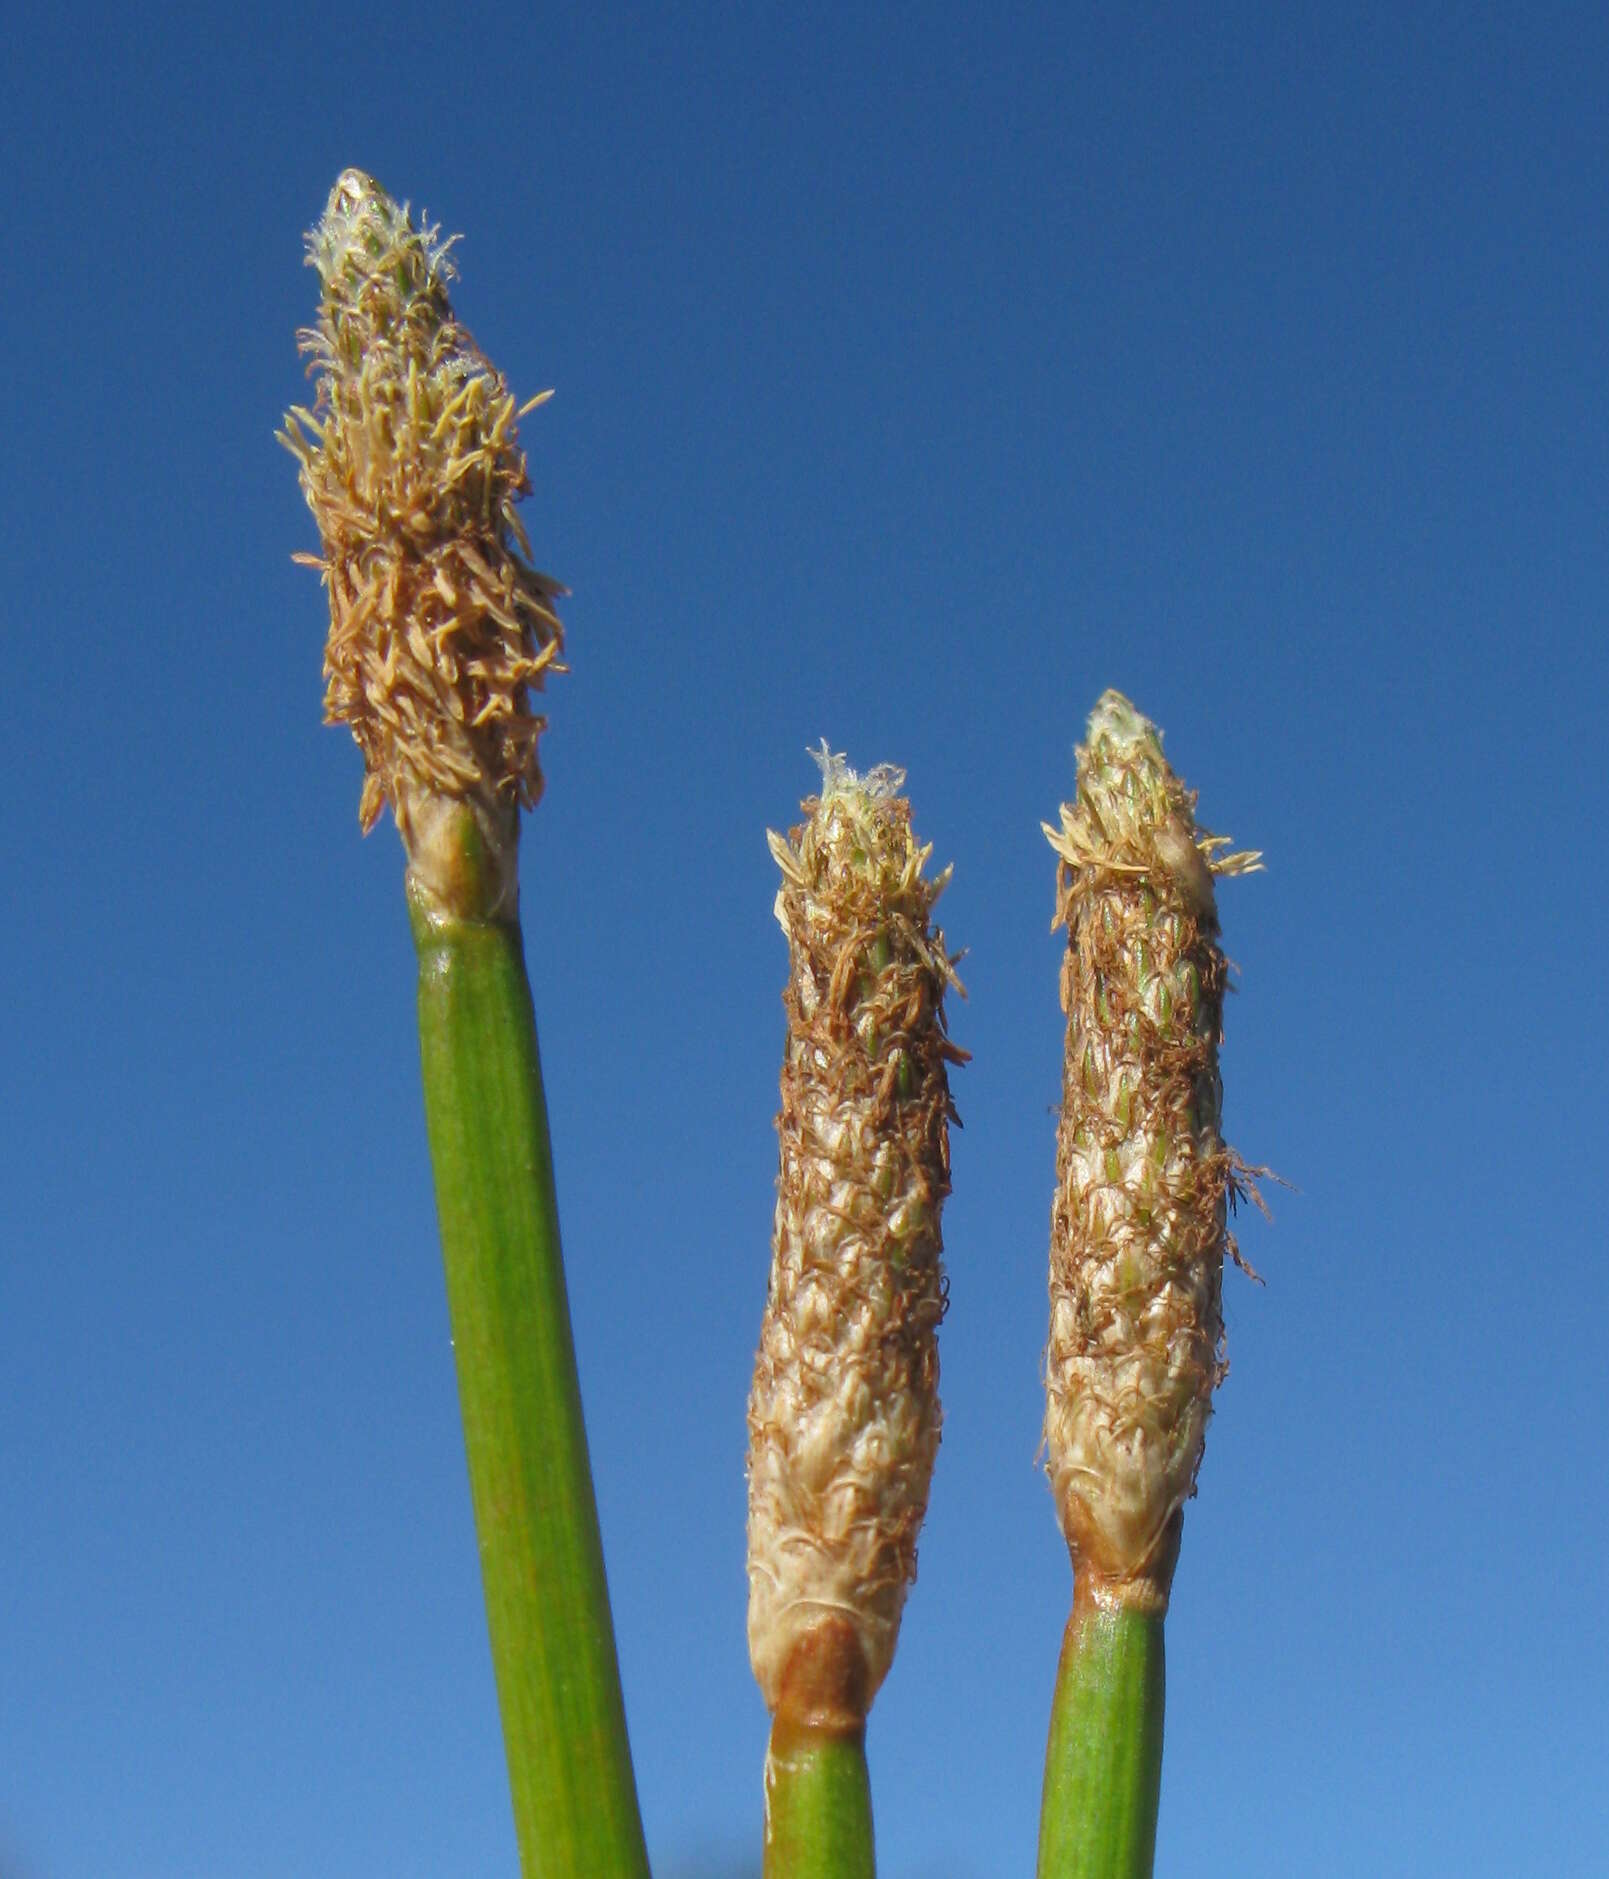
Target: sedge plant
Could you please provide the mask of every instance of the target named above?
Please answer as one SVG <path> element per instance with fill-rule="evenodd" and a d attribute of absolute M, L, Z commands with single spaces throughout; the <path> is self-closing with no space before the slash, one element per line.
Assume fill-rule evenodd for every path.
<path fill-rule="evenodd" d="M 317 565 L 329 595 L 325 717 L 350 728 L 365 758 L 359 821 L 366 832 L 389 806 L 406 850 L 406 898 L 419 964 L 418 1009 L 423 1085 L 467 1456 L 522 1871 L 528 1876 L 647 1875 L 647 1865 L 630 1757 L 571 1332 L 537 1037 L 518 915 L 518 819 L 543 790 L 537 745 L 546 723 L 531 702 L 562 653 L 556 582 L 535 570 L 515 504 L 530 489 L 513 396 L 453 314 L 446 247 L 365 173 L 343 173 L 308 247 L 322 289 L 317 323 L 300 340 L 318 382 L 313 406 L 293 408 L 284 431 L 322 539 Z"/>
<path fill-rule="evenodd" d="M 1254 852 L 1222 853 L 1228 842 L 1197 827 L 1194 797 L 1168 765 L 1157 728 L 1118 693 L 1101 697 L 1077 755 L 1077 794 L 1046 834 L 1058 857 L 1057 922 L 1068 930 L 1060 993 L 1067 1026 L 1050 1254 L 1045 1447 L 1057 1515 L 1072 1557 L 1076 1585 L 1054 1692 L 1043 1793 L 1038 1868 L 1040 1879 L 1146 1879 L 1152 1870 L 1162 1759 L 1165 1621 L 1187 1499 L 1194 1493 L 1214 1389 L 1224 1374 L 1221 1293 L 1225 1252 L 1238 1257 L 1226 1218 L 1249 1173 L 1222 1139 L 1218 1056 L 1228 965 L 1220 945 L 1215 879 L 1259 868 Z"/>
<path fill-rule="evenodd" d="M 473 1504 L 522 1871 L 549 1879 L 647 1879 L 573 1347 L 538 1045 L 518 915 L 518 820 L 542 795 L 537 698 L 563 654 L 558 583 L 535 569 L 516 506 L 530 486 L 515 399 L 453 314 L 447 248 L 362 171 L 345 172 L 308 244 L 322 289 L 317 323 L 300 337 L 318 388 L 283 429 L 318 527 L 328 601 L 325 717 L 350 728 L 363 754 L 362 829 L 389 807 L 404 844 L 406 899 L 418 957 L 422 1077 Z M 783 878 L 775 908 L 789 951 L 773 1261 L 748 1413 L 748 1633 L 752 1666 L 771 1718 L 764 1784 L 765 1879 L 871 1879 L 875 1865 L 865 1726 L 894 1654 L 940 1437 L 937 1333 L 946 1305 L 940 1214 L 949 1189 L 950 1068 L 966 1058 L 948 1039 L 943 1000 L 960 982 L 932 913 L 950 871 L 929 877 L 897 769 L 858 775 L 822 745 L 822 786 L 788 837 L 768 837 Z M 1078 754 L 1078 789 L 1055 830 L 1066 1050 L 1052 1226 L 1045 1438 L 1053 1495 L 1076 1575 L 1052 1709 L 1040 1828 L 1039 1879 L 1142 1879 L 1151 1872 L 1161 1768 L 1164 1616 L 1223 1356 L 1221 1291 L 1230 1209 L 1250 1173 L 1221 1139 L 1218 1049 L 1228 966 L 1219 943 L 1215 879 L 1261 865 L 1203 830 L 1149 720 L 1109 691 Z"/>
<path fill-rule="evenodd" d="M 749 1407 L 748 1632 L 752 1666 L 772 1719 L 765 1769 L 764 1879 L 870 1879 L 875 1864 L 865 1741 L 867 1715 L 893 1657 L 940 1436 L 937 1333 L 946 1303 L 939 1211 L 949 1190 L 950 1066 L 965 1058 L 945 1032 L 944 993 L 960 984 L 931 912 L 950 874 L 925 875 L 930 849 L 917 844 L 899 770 L 883 767 L 860 777 L 822 745 L 822 785 L 788 838 L 768 836 L 783 877 L 775 908 L 789 952 L 772 1268 Z"/>

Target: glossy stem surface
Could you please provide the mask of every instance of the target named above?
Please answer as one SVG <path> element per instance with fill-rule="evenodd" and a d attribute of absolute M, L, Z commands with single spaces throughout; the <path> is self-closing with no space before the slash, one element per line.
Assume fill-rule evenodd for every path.
<path fill-rule="evenodd" d="M 870 1787 L 865 1753 L 864 1731 L 823 1730 L 779 1720 L 773 1723 L 766 1761 L 763 1879 L 874 1879 L 875 1867 Z"/>
<path fill-rule="evenodd" d="M 1065 1633 L 1053 1704 L 1044 1780 L 1037 1879 L 1150 1879 L 1153 1866 L 1162 1761 L 1164 1696 L 1164 1617 L 1077 1602 Z"/>
<path fill-rule="evenodd" d="M 572 1339 L 534 1016 L 518 924 L 430 916 L 415 903 L 412 920 L 419 959 L 419 1018 L 424 1090 L 467 1456 L 522 1871 L 527 1879 L 646 1879 L 648 1868 L 631 1762 Z"/>

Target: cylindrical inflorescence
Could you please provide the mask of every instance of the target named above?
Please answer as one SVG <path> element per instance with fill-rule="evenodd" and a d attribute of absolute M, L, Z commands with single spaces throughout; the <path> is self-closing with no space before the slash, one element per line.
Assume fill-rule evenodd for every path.
<path fill-rule="evenodd" d="M 1184 1503 L 1194 1491 L 1214 1388 L 1224 1373 L 1221 1292 L 1227 1209 L 1239 1166 L 1221 1136 L 1218 1055 L 1227 964 L 1219 943 L 1214 877 L 1257 868 L 1255 853 L 1218 854 L 1227 843 L 1194 823 L 1195 796 L 1170 769 L 1156 728 L 1117 692 L 1104 694 L 1077 755 L 1078 791 L 1047 835 L 1059 858 L 1057 923 L 1069 929 L 1060 993 L 1067 1026 L 1050 1254 L 1045 1448 L 1058 1515 L 1078 1571 L 1097 1598 L 1146 1610 L 1166 1610 Z"/>
<path fill-rule="evenodd" d="M 822 746 L 823 788 L 789 838 L 768 837 L 783 876 L 775 911 L 788 941 L 787 1036 L 778 1122 L 780 1156 L 772 1270 L 749 1409 L 748 1629 L 753 1670 L 772 1713 L 802 1723 L 851 1729 L 861 1723 L 892 1659 L 940 1434 L 937 1331 L 946 1303 L 939 1210 L 949 1190 L 949 1065 L 966 1057 L 946 1037 L 943 993 L 959 980 L 930 914 L 950 872 L 924 878 L 930 848 L 917 846 L 900 771 L 880 767 L 862 779 Z"/>
<path fill-rule="evenodd" d="M 319 383 L 313 409 L 293 408 L 281 437 L 299 460 L 303 489 L 320 528 L 331 618 L 325 660 L 326 720 L 350 726 L 367 765 L 359 818 L 366 831 L 388 803 L 411 850 L 412 823 L 443 799 L 476 802 L 501 825 L 538 800 L 543 785 L 537 743 L 546 722 L 530 705 L 562 651 L 562 631 L 552 604 L 563 588 L 533 567 L 515 504 L 530 488 L 513 396 L 453 314 L 446 287 L 453 271 L 434 229 L 420 229 L 372 178 L 350 169 L 340 177 L 308 248 L 323 288 L 318 325 L 300 336 Z"/>

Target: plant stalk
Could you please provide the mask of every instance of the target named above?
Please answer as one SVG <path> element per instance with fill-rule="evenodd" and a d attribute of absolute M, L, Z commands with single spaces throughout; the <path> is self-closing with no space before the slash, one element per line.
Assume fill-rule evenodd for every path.
<path fill-rule="evenodd" d="M 766 1760 L 765 1783 L 766 1804 L 763 1879 L 875 1879 L 873 1824 L 864 1727 L 849 1731 L 811 1727 L 780 1716 L 773 1723 Z"/>
<path fill-rule="evenodd" d="M 419 1018 L 424 1090 L 469 1471 L 522 1871 L 527 1879 L 597 1879 L 648 1874 L 628 1741 L 572 1338 L 534 1015 L 517 921 L 453 918 L 413 890 L 409 898 L 419 962 Z"/>
<path fill-rule="evenodd" d="M 1164 1703 L 1164 1614 L 1104 1605 L 1080 1596 L 1066 1627 L 1053 1702 L 1043 1790 L 1037 1870 L 1038 1879 L 1151 1879 L 1161 1779 Z"/>

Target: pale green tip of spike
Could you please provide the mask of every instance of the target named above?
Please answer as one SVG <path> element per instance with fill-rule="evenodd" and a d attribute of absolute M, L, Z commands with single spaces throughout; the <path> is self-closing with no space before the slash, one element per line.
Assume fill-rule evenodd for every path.
<path fill-rule="evenodd" d="M 1155 724 L 1136 708 L 1127 697 L 1113 688 L 1103 693 L 1089 719 L 1087 735 L 1090 745 L 1105 744 L 1122 748 L 1150 745 L 1160 748 L 1160 734 Z"/>

